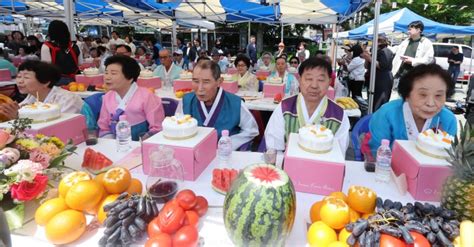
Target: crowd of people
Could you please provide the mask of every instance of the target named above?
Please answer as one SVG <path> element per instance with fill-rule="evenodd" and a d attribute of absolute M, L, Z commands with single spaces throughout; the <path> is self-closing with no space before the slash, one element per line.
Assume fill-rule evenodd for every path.
<path fill-rule="evenodd" d="M 135 45 L 132 36 L 126 36 L 122 39 L 117 32 L 112 32 L 111 38 L 104 36 L 100 39 L 79 38 L 76 42 L 71 42 L 69 30 L 63 21 L 51 21 L 46 40 L 35 36 L 25 39 L 20 32 L 14 32 L 6 46 L 13 51 L 14 56 L 36 56 L 36 59 L 25 59 L 18 68 L 16 79 L 19 92 L 26 95 L 26 99 L 18 103 L 7 103 L 0 105 L 0 113 L 11 119 L 17 118 L 19 106 L 37 101 L 60 104 L 63 112 L 85 114 L 89 128 L 98 128 L 102 137 L 114 137 L 115 127 L 120 116 L 125 114 L 132 127 L 132 140 L 138 140 L 140 134 L 146 132 L 154 133 L 161 131 L 164 112 L 160 97 L 143 88 L 137 86 L 136 82 L 141 70 L 150 69 L 170 86 L 183 70 L 192 71 L 192 92 L 184 96 L 177 109 L 177 113 L 189 114 L 198 120 L 199 125 L 217 129 L 220 136 L 222 130 L 229 130 L 234 150 L 253 140 L 259 133 L 257 122 L 240 97 L 221 89 L 222 76 L 231 66 L 237 70 L 236 79 L 241 90 L 259 91 L 259 82 L 254 72 L 261 70 L 270 71 L 270 77 L 280 78 L 285 85 L 286 97 L 272 113 L 264 134 L 267 148 L 284 151 L 290 133 L 296 133 L 300 127 L 309 124 L 321 124 L 332 130 L 342 150 L 348 148 L 350 123 L 346 112 L 326 95 L 330 86 L 334 84 L 335 76 L 330 58 L 321 54 L 311 54 L 303 41 L 295 54 L 287 54 L 283 41 L 274 53 L 257 51 L 255 36 L 251 37 L 245 53 L 237 54 L 233 60 L 221 48 L 220 40 L 210 52 L 203 49 L 198 39 L 185 45 L 181 38 L 177 40 L 176 49 L 172 51 L 163 47 L 154 39 L 145 39 L 142 45 Z M 417 21 L 408 26 L 409 37 L 397 47 L 391 47 L 385 37 L 380 36 L 376 64 L 376 74 L 374 114 L 370 123 L 370 135 L 365 136 L 369 150 L 374 150 L 383 139 L 415 139 L 418 133 L 435 126 L 453 135 L 456 131 L 456 121 L 454 115 L 444 107 L 445 100 L 453 94 L 456 66 L 462 58 L 454 49 L 450 61 L 450 73 L 433 63 L 433 48 L 430 41 L 422 35 L 423 23 Z M 99 117 L 95 117 L 90 106 L 74 94 L 59 87 L 73 80 L 83 63 L 92 63 L 104 73 L 104 83 L 109 90 L 102 98 Z M 336 62 L 340 65 L 339 78 L 346 81 L 352 97 L 362 97 L 362 90 L 367 81 L 371 60 L 370 50 L 359 43 L 345 48 L 346 54 Z M 401 99 L 388 102 L 393 88 L 399 91 Z M 4 59 L 0 59 L 0 67 L 6 66 Z M 296 72 L 298 77 L 289 72 L 291 67 Z"/>

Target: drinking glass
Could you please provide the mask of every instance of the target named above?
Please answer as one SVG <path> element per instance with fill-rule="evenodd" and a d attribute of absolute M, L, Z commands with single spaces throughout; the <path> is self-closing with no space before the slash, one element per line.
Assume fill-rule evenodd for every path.
<path fill-rule="evenodd" d="M 146 184 L 146 188 L 149 195 L 158 203 L 165 203 L 173 198 L 182 185 L 183 181 L 183 168 L 181 162 L 174 158 L 174 149 L 164 146 L 159 146 L 151 149 L 148 154 L 150 162 L 149 172 Z"/>

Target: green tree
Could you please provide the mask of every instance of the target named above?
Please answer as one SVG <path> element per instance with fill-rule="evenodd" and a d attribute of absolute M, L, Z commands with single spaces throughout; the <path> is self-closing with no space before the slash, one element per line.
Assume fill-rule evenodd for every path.
<path fill-rule="evenodd" d="M 400 9 L 405 7 L 422 16 L 429 19 L 442 23 L 456 25 L 471 25 L 471 23 L 474 18 L 474 1 L 458 0 L 400 0 L 394 1 L 388 0 L 384 0 L 381 9 L 381 13 L 385 13 Z M 362 11 L 363 20 L 359 25 L 363 24 L 368 21 L 374 19 L 374 4 L 370 4 L 372 5 Z M 392 2 L 397 2 L 397 8 L 392 8 Z"/>

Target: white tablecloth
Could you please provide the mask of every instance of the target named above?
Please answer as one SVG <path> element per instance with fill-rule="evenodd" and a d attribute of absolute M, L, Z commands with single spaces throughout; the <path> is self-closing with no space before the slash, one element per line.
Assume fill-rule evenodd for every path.
<path fill-rule="evenodd" d="M 195 182 L 188 181 L 184 182 L 182 188 L 189 188 L 195 191 L 197 195 L 202 195 L 206 197 L 210 206 L 209 210 L 205 217 L 201 219 L 199 235 L 204 239 L 205 246 L 232 246 L 223 224 L 223 211 L 222 207 L 224 200 L 224 196 L 214 191 L 211 187 L 212 170 L 217 167 L 216 158 L 199 177 Z M 362 162 L 347 161 L 343 188 L 343 192 L 347 192 L 350 185 L 362 185 L 372 188 L 380 197 L 400 201 L 403 203 L 414 202 L 413 196 L 406 194 L 402 195 L 393 184 L 384 184 L 376 183 L 374 174 L 365 172 Z M 297 203 L 296 218 L 292 232 L 287 242 L 287 246 L 304 246 L 306 243 L 306 229 L 309 218 L 309 211 L 312 204 L 317 201 L 321 200 L 324 196 L 296 192 Z M 43 227 L 37 227 L 34 221 L 27 224 L 17 233 L 12 234 L 13 246 L 27 246 L 30 244 L 37 246 L 50 246 L 45 237 Z M 239 169 L 251 164 L 263 162 L 263 155 L 260 153 L 248 152 L 234 152 L 230 163 L 233 168 Z M 90 147 L 105 154 L 113 161 L 117 161 L 124 157 L 125 153 L 120 153 L 116 152 L 115 140 L 99 139 L 99 144 Z M 98 230 L 86 233 L 77 241 L 72 245 L 93 246 L 97 246 L 98 241 L 102 235 L 104 228 Z M 77 154 L 67 159 L 67 165 L 74 168 L 79 168 L 81 164 L 83 153 L 86 147 L 84 143 L 78 146 Z M 146 178 L 140 166 L 132 170 L 132 176 L 138 178 L 145 184 Z M 276 165 L 280 165 L 283 157 L 279 157 Z M 134 142 L 132 147 L 138 147 L 140 143 Z"/>

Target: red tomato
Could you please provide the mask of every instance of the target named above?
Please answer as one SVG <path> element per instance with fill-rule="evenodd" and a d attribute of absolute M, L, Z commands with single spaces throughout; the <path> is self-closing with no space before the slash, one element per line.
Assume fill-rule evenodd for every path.
<path fill-rule="evenodd" d="M 158 216 L 158 225 L 160 230 L 165 233 L 172 234 L 178 230 L 183 224 L 184 223 L 185 215 L 184 210 L 178 205 L 174 203 L 170 203 L 170 204 L 167 203 L 160 212 Z"/>
<path fill-rule="evenodd" d="M 159 226 L 158 217 L 155 217 L 148 225 L 147 229 L 148 237 L 151 238 L 155 237 L 156 236 L 161 233 L 162 233 Z"/>
<path fill-rule="evenodd" d="M 198 232 L 196 228 L 192 226 L 184 226 L 180 229 L 179 229 L 173 237 L 172 241 L 173 247 L 195 247 L 198 245 L 199 235 L 198 237 Z"/>
<path fill-rule="evenodd" d="M 381 234 L 380 242 L 380 246 L 383 247 L 406 247 L 406 243 L 403 241 L 399 239 L 394 237 L 387 234 Z"/>
<path fill-rule="evenodd" d="M 208 209 L 208 201 L 202 196 L 197 196 L 196 199 L 196 205 L 191 209 L 195 211 L 199 214 L 200 218 L 201 217 L 206 214 L 206 213 Z"/>
<path fill-rule="evenodd" d="M 181 207 L 186 210 L 188 210 L 194 207 L 196 203 L 196 196 L 194 192 L 191 190 L 187 189 L 181 191 L 176 195 L 176 199 Z"/>
<path fill-rule="evenodd" d="M 414 247 L 430 247 L 431 245 L 427 239 L 422 234 L 415 232 L 411 231 L 413 232 L 410 232 L 411 236 L 413 237 L 415 242 L 414 243 Z"/>
<path fill-rule="evenodd" d="M 171 247 L 172 245 L 172 239 L 170 235 L 165 233 L 161 233 L 152 238 L 149 238 L 145 244 L 145 247 Z"/>
<path fill-rule="evenodd" d="M 199 222 L 199 214 L 193 210 L 187 210 L 189 211 L 185 211 L 186 217 L 185 215 L 184 225 L 189 225 L 197 227 Z"/>

